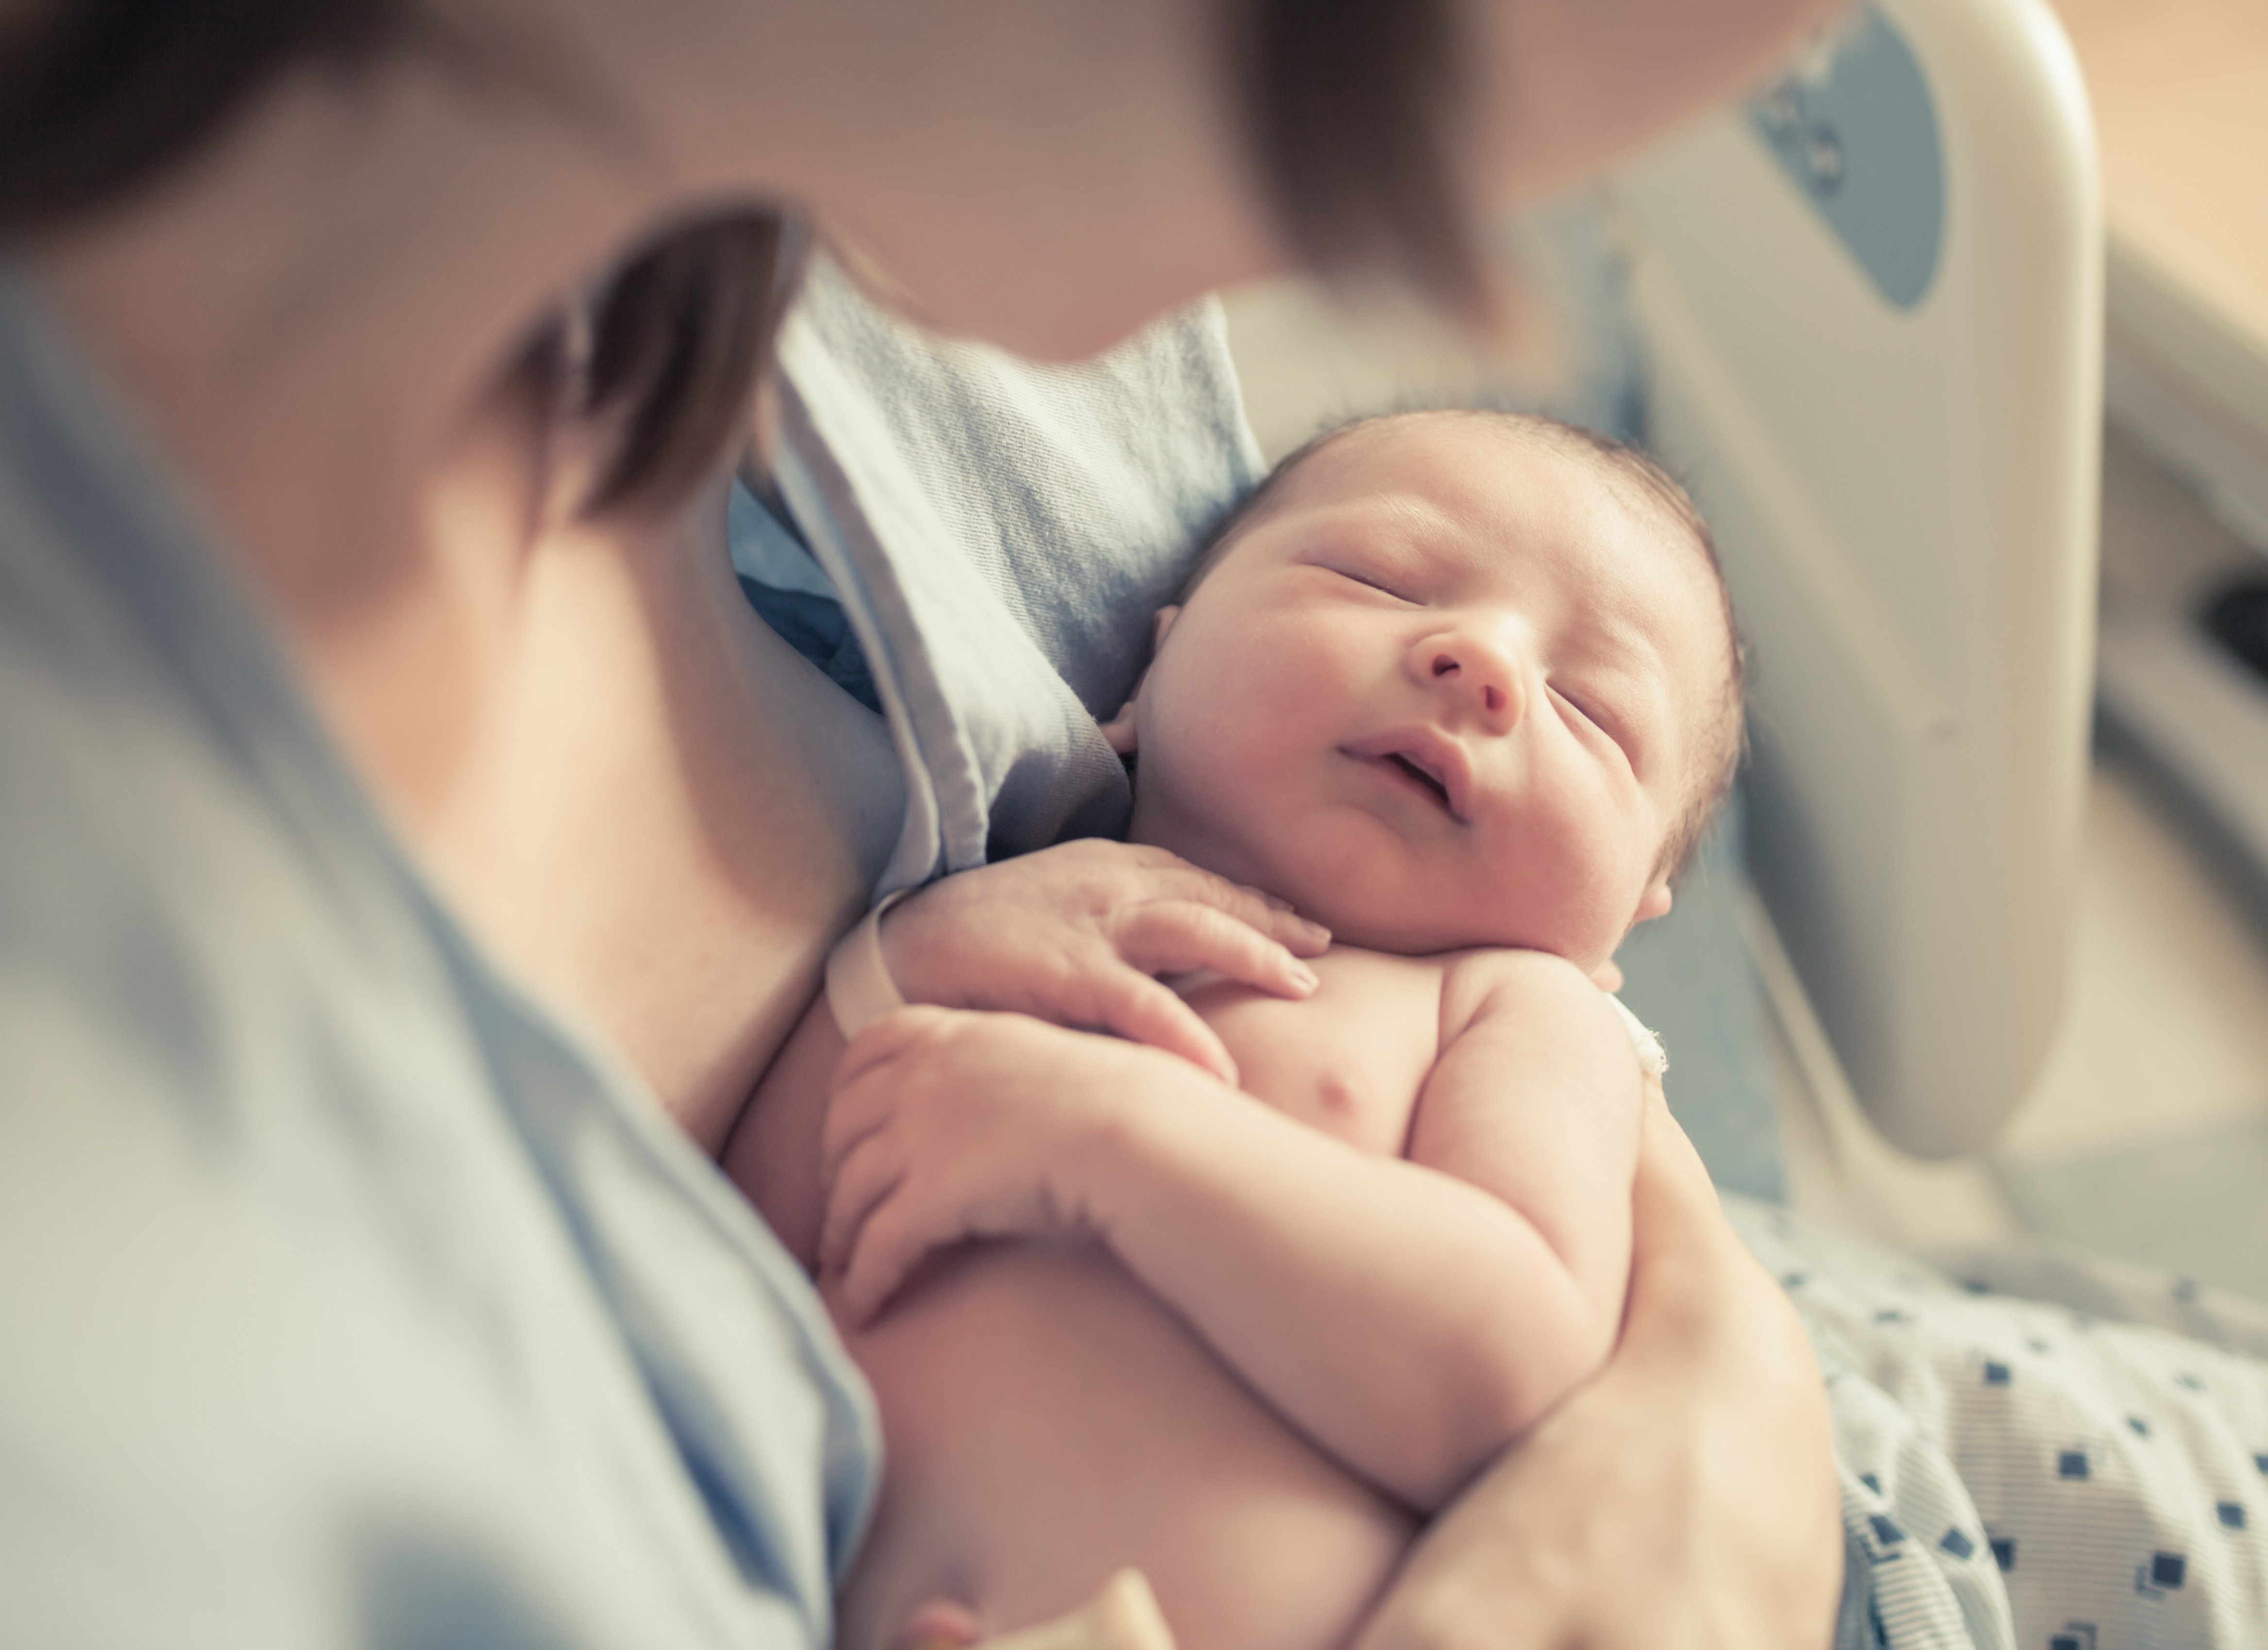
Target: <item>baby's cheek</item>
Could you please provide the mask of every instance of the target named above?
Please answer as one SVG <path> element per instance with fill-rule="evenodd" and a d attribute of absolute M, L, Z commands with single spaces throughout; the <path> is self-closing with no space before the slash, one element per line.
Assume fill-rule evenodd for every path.
<path fill-rule="evenodd" d="M 1539 824 L 1521 859 L 1521 888 L 1516 897 L 1526 906 L 1535 947 L 1587 965 L 1610 954 L 1635 907 L 1637 894 L 1622 842 L 1600 830 L 1594 816 L 1562 815 Z"/>

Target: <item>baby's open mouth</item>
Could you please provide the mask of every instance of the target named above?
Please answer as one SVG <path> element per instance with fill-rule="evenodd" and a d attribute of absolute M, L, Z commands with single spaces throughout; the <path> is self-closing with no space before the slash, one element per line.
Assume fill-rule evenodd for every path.
<path fill-rule="evenodd" d="M 1466 824 L 1475 780 L 1470 756 L 1455 741 L 1426 726 L 1406 725 L 1349 742 L 1340 753 L 1388 777 L 1397 785 L 1409 787 L 1430 801 L 1454 821 Z"/>
<path fill-rule="evenodd" d="M 1436 776 L 1405 755 L 1397 753 L 1388 755 L 1388 760 L 1404 773 L 1432 792 L 1445 810 L 1450 809 L 1451 805 L 1447 787 Z"/>

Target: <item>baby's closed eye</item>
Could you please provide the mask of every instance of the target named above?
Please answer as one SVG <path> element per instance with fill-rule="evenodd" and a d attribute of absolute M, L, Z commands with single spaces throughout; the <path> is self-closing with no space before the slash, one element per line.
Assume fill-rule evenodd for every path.
<path fill-rule="evenodd" d="M 1410 593 L 1407 580 L 1401 575 L 1390 570 L 1359 564 L 1336 562 L 1327 564 L 1326 570 L 1342 578 L 1400 601 L 1416 604 L 1418 599 Z"/>
<path fill-rule="evenodd" d="M 1587 685 L 1551 681 L 1545 685 L 1587 729 L 1619 748 L 1635 768 L 1639 749 L 1631 724 L 1610 696 Z"/>

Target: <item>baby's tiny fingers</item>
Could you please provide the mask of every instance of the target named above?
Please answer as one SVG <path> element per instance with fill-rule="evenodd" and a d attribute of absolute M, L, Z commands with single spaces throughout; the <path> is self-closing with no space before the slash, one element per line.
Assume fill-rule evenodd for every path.
<path fill-rule="evenodd" d="M 1216 1032 L 1172 990 L 1131 967 L 1115 975 L 1098 995 L 1098 1016 L 1102 1026 L 1120 1036 L 1178 1056 L 1233 1086 L 1240 1082 L 1236 1064 Z"/>
<path fill-rule="evenodd" d="M 1317 976 L 1285 947 L 1231 914 L 1212 906 L 1193 902 L 1160 901 L 1122 914 L 1114 925 L 1116 947 L 1128 964 L 1152 975 L 1209 969 L 1242 983 L 1288 998 L 1303 998 L 1317 989 Z"/>
<path fill-rule="evenodd" d="M 1328 950 L 1331 941 L 1330 929 L 1300 914 L 1289 902 L 1271 896 L 1260 896 L 1256 893 L 1256 897 L 1263 897 L 1268 912 L 1267 919 L 1256 925 L 1299 957 L 1313 957 Z"/>
<path fill-rule="evenodd" d="M 844 1163 L 859 1147 L 886 1127 L 895 1112 L 887 1091 L 877 1086 L 878 1079 L 869 1073 L 857 1073 L 846 1079 L 839 1079 L 831 1092 L 821 1129 L 820 1146 L 820 1173 L 821 1187 L 831 1190 Z"/>
<path fill-rule="evenodd" d="M 1319 954 L 1329 946 L 1329 930 L 1299 915 L 1288 902 L 1192 866 L 1186 876 L 1178 879 L 1178 899 L 1213 908 L 1301 956 Z"/>
<path fill-rule="evenodd" d="M 899 1189 L 904 1172 L 878 1145 L 853 1150 L 841 1160 L 828 1187 L 819 1250 L 821 1272 L 840 1271 L 858 1244 L 861 1233 L 879 1206 Z"/>
<path fill-rule="evenodd" d="M 919 1072 L 917 1063 L 900 1072 L 889 1069 L 909 1053 L 918 1062 L 923 1044 L 934 1048 L 932 1035 L 948 1029 L 956 1012 L 920 1005 L 897 1009 L 858 1034 L 839 1058 L 829 1079 L 829 1096 L 821 1140 L 821 1182 L 831 1182 L 841 1160 L 865 1138 L 887 1124 L 902 1104 L 916 1103 L 917 1092 L 906 1086 Z"/>
<path fill-rule="evenodd" d="M 864 1327 L 876 1316 L 932 1247 L 886 1205 L 862 1226 L 841 1273 L 836 1296 L 840 1307 L 854 1327 Z"/>
<path fill-rule="evenodd" d="M 951 1019 L 954 1011 L 922 1004 L 897 1008 L 868 1024 L 850 1042 L 836 1064 L 831 1080 L 836 1088 L 846 1086 L 873 1068 L 890 1063 Z"/>

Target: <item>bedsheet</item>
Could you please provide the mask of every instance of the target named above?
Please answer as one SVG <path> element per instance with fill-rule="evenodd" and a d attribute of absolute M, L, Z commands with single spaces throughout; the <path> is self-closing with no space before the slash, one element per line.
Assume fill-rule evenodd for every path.
<path fill-rule="evenodd" d="M 2113 1646 L 2258 1646 L 2268 1628 L 2268 1308 L 2174 1276 L 2036 1241 L 1916 1257 L 1800 1219 L 1771 1205 L 1734 1197 L 1727 1208 L 1752 1249 L 1781 1279 L 1811 1332 L 1828 1383 L 1843 1482 L 1846 1549 L 1852 1570 L 1837 1648 L 2113 1650 Z"/>

